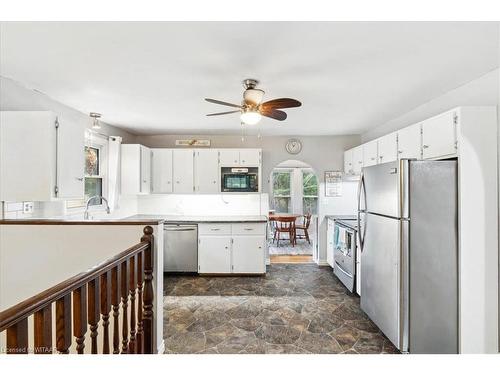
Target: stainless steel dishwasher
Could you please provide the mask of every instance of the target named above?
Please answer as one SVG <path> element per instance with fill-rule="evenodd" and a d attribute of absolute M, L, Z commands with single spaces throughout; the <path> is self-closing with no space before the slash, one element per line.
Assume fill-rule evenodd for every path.
<path fill-rule="evenodd" d="M 198 268 L 198 230 L 197 225 L 173 224 L 166 224 L 164 227 L 164 272 L 197 272 Z"/>

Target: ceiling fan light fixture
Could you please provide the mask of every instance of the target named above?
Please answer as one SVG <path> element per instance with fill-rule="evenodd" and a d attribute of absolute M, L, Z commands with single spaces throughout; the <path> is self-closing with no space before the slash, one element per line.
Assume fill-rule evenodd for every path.
<path fill-rule="evenodd" d="M 265 92 L 263 90 L 257 89 L 248 89 L 246 90 L 245 90 L 243 95 L 245 103 L 251 103 L 254 105 L 259 105 L 262 101 Z"/>
<path fill-rule="evenodd" d="M 241 114 L 240 118 L 243 123 L 247 125 L 254 125 L 258 123 L 261 120 L 262 116 L 259 112 L 255 111 L 246 111 Z"/>

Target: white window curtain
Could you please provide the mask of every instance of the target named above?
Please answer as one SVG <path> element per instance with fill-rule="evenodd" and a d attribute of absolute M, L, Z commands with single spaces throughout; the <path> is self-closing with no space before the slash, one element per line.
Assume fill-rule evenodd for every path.
<path fill-rule="evenodd" d="M 109 136 L 108 153 L 108 199 L 111 212 L 119 208 L 120 182 L 120 172 L 121 168 L 120 163 L 121 157 L 120 157 L 122 138 L 117 136 Z"/>

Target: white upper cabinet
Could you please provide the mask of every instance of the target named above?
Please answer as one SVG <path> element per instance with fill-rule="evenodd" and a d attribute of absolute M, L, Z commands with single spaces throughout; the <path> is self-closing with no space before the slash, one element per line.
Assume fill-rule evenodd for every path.
<path fill-rule="evenodd" d="M 0 201 L 48 201 L 56 199 L 82 199 L 84 194 L 84 127 L 76 123 L 70 122 L 49 111 L 2 111 L 0 119 Z"/>
<path fill-rule="evenodd" d="M 455 111 L 450 111 L 422 122 L 422 145 L 423 159 L 432 159 L 455 155 L 457 151 L 456 144 L 456 118 Z"/>
<path fill-rule="evenodd" d="M 360 174 L 363 166 L 363 146 L 361 145 L 352 149 L 353 155 L 353 170 L 354 174 Z"/>
<path fill-rule="evenodd" d="M 369 166 L 376 165 L 378 160 L 378 149 L 377 140 L 374 140 L 369 142 L 362 145 L 363 151 L 363 167 L 367 167 Z"/>
<path fill-rule="evenodd" d="M 193 193 L 194 189 L 194 157 L 195 151 L 191 149 L 173 149 L 173 193 Z"/>
<path fill-rule="evenodd" d="M 352 174 L 354 173 L 353 166 L 353 151 L 352 149 L 344 152 L 344 173 L 347 174 Z"/>
<path fill-rule="evenodd" d="M 140 150 L 141 154 L 141 166 L 140 170 L 141 174 L 141 193 L 147 194 L 151 192 L 151 151 L 148 147 L 141 146 Z"/>
<path fill-rule="evenodd" d="M 215 149 L 200 149 L 195 151 L 195 192 L 200 193 L 216 193 L 220 192 L 219 183 L 219 151 Z"/>
<path fill-rule="evenodd" d="M 221 166 L 250 166 L 257 167 L 261 165 L 261 149 L 219 149 L 219 162 Z"/>
<path fill-rule="evenodd" d="M 156 149 L 152 149 L 152 193 L 172 193 L 172 180 L 173 170 L 172 149 L 164 149 L 158 148 Z"/>
<path fill-rule="evenodd" d="M 389 162 L 396 161 L 398 156 L 397 147 L 398 137 L 396 132 L 393 132 L 378 139 L 378 163 L 384 163 Z"/>
<path fill-rule="evenodd" d="M 149 194 L 151 190 L 151 150 L 143 145 L 137 144 L 125 144 L 121 146 L 121 188 L 122 194 L 126 195 Z"/>
<path fill-rule="evenodd" d="M 240 164 L 240 153 L 239 149 L 220 149 L 219 152 L 219 162 L 221 166 L 239 166 Z"/>
<path fill-rule="evenodd" d="M 421 123 L 409 126 L 398 131 L 398 159 L 421 159 Z"/>
<path fill-rule="evenodd" d="M 256 167 L 260 165 L 261 163 L 261 151 L 258 149 L 240 149 L 239 151 L 240 163 L 241 166 L 251 166 Z"/>

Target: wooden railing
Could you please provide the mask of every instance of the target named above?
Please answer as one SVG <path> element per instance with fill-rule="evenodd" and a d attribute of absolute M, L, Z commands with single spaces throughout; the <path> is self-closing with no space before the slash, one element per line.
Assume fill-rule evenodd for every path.
<path fill-rule="evenodd" d="M 75 352 L 82 355 L 85 351 L 87 327 L 90 331 L 90 353 L 95 354 L 100 350 L 104 355 L 111 352 L 115 354 L 154 353 L 153 334 L 154 321 L 153 310 L 153 228 L 147 225 L 143 231 L 141 242 L 100 264 L 30 298 L 0 313 L 0 332 L 6 331 L 7 354 L 50 354 L 54 352 L 53 339 L 53 306 L 55 302 L 55 351 L 64 354 L 69 353 L 73 335 L 76 343 Z M 33 343 L 29 344 L 28 320 L 33 314 Z M 110 340 L 110 314 L 112 314 L 113 328 L 112 339 Z M 100 320 L 102 339 L 98 334 Z"/>

